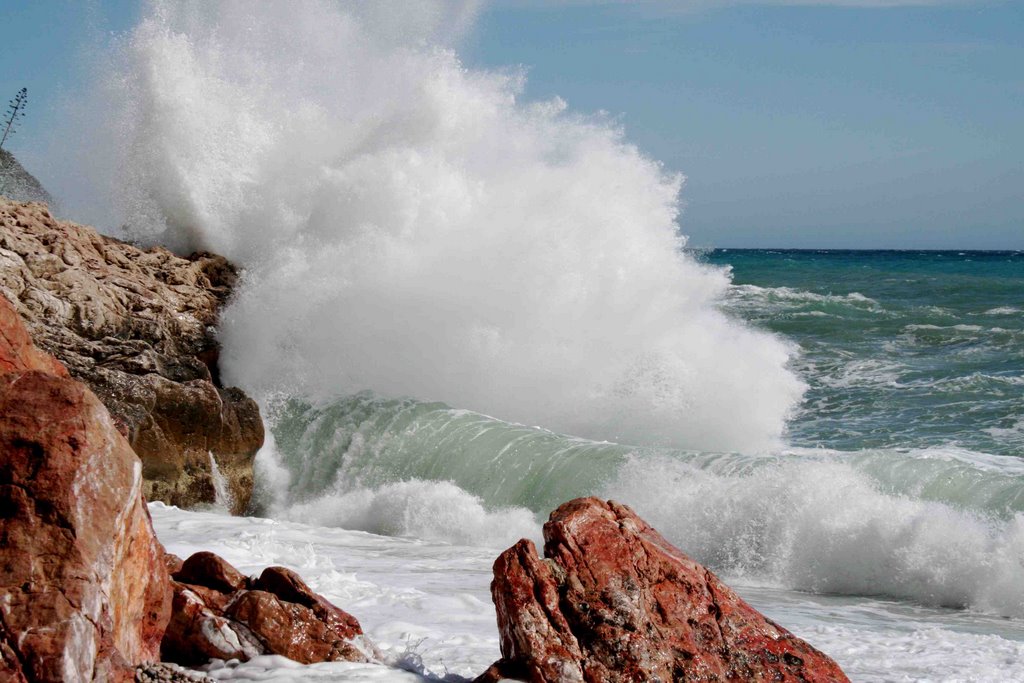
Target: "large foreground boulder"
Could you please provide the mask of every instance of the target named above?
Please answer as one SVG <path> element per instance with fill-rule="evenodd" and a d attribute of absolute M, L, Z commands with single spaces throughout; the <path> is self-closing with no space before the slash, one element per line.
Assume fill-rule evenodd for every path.
<path fill-rule="evenodd" d="M 163 640 L 162 651 L 164 661 L 191 666 L 204 664 L 213 659 L 238 659 L 244 661 L 263 654 L 280 655 L 304 664 L 334 661 L 368 662 L 381 657 L 365 636 L 358 621 L 314 592 L 290 569 L 270 566 L 252 581 L 216 554 L 199 551 L 179 565 L 172 557 L 167 564 L 176 568 L 172 575 L 174 596 L 172 617 Z"/>
<path fill-rule="evenodd" d="M 672 681 L 848 681 L 833 660 L 754 610 L 712 573 L 679 551 L 625 505 L 589 498 L 573 500 L 556 509 L 544 527 L 544 559 L 539 557 L 532 542 L 524 539 L 500 555 L 495 563 L 492 593 L 497 610 L 502 658 L 477 681 L 496 681 L 503 677 L 539 682 Z"/>
<path fill-rule="evenodd" d="M 30 338 L 10 304 L 0 296 L 0 663 L 0 681 L 131 681 L 135 665 L 156 660 L 171 606 L 171 594 L 161 546 L 154 535 L 142 492 L 141 464 L 104 406 L 85 385 L 69 378 L 61 365 L 31 346 Z"/>
<path fill-rule="evenodd" d="M 184 507 L 214 502 L 217 490 L 213 462 L 224 479 L 234 513 L 244 512 L 251 497 L 254 455 L 263 442 L 264 432 L 257 404 L 238 389 L 221 386 L 217 362 L 219 348 L 213 333 L 220 308 L 226 301 L 237 278 L 234 268 L 222 257 L 203 253 L 181 258 L 160 247 L 145 250 L 102 235 L 87 227 L 54 219 L 44 204 L 23 204 L 0 198 L 0 294 L 10 298 L 36 343 L 61 361 L 75 378 L 85 382 L 107 406 L 143 463 L 145 497 Z"/>

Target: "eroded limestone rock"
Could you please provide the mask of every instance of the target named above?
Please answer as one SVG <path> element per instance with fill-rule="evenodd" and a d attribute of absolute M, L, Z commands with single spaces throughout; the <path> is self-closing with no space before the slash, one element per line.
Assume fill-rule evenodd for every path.
<path fill-rule="evenodd" d="M 12 301 L 37 345 L 60 360 L 75 378 L 84 381 L 107 406 L 143 463 L 145 497 L 184 507 L 215 501 L 215 489 L 211 473 L 211 454 L 226 479 L 236 513 L 246 510 L 252 491 L 252 461 L 265 436 L 257 405 L 238 389 L 221 386 L 217 364 L 218 348 L 213 328 L 237 278 L 234 268 L 222 257 L 203 253 L 181 258 L 160 247 L 145 250 L 101 235 L 91 228 L 54 219 L 44 204 L 14 202 L 0 198 L 0 293 Z"/>

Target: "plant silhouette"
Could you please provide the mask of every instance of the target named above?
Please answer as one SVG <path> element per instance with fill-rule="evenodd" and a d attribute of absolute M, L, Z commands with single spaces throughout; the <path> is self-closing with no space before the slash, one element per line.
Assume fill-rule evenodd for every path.
<path fill-rule="evenodd" d="M 4 121 L 4 130 L 2 138 L 0 138 L 0 150 L 2 150 L 4 144 L 8 138 L 16 132 L 17 122 L 25 117 L 25 110 L 27 103 L 27 88 L 23 87 L 18 92 L 16 96 L 9 103 L 7 115 Z"/>

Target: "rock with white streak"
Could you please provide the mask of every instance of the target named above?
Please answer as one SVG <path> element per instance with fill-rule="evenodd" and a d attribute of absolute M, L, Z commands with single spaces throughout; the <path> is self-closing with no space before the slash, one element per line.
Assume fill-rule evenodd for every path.
<path fill-rule="evenodd" d="M 16 681 L 131 681 L 137 665 L 157 660 L 171 599 L 163 551 L 154 534 L 142 492 L 141 464 L 104 406 L 86 386 L 70 378 L 58 363 L 28 346 L 29 338 L 11 304 L 0 296 L 0 630 L 0 679 Z"/>
<path fill-rule="evenodd" d="M 800 683 L 847 682 L 847 678 L 832 659 L 754 610 L 711 572 L 679 551 L 625 505 L 584 497 L 564 504 L 552 513 L 544 528 L 544 559 L 539 556 L 532 542 L 524 539 L 500 555 L 495 563 L 492 595 L 497 609 L 502 659 L 477 679 L 482 683 L 509 678 L 541 683 L 570 682 L 604 683 L 642 681 L 772 681 Z"/>

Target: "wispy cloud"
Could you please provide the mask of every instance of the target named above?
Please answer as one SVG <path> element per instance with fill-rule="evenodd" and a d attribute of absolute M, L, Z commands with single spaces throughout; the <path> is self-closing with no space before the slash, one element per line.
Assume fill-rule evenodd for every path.
<path fill-rule="evenodd" d="M 781 6 L 825 6 L 859 8 L 879 8 L 946 6 L 963 6 L 987 4 L 985 0 L 492 0 L 491 5 L 499 7 L 543 8 L 575 6 L 603 6 L 628 5 L 644 8 L 656 8 L 668 11 L 680 11 L 705 10 L 740 5 Z"/>

